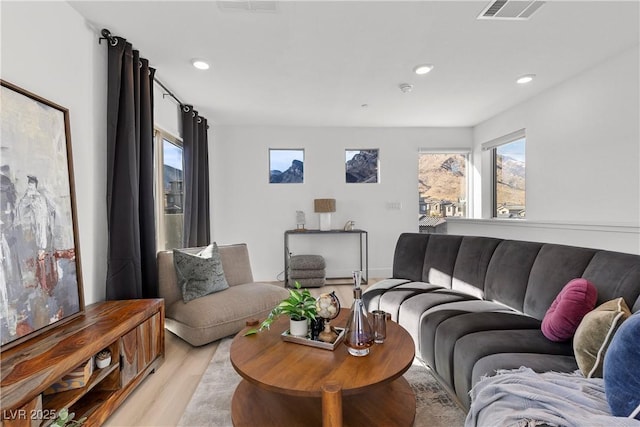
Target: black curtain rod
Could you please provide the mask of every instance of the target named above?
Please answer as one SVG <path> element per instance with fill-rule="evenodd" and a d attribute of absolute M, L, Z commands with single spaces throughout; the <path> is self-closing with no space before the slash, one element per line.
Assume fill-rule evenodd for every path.
<path fill-rule="evenodd" d="M 154 76 L 154 80 L 165 92 L 163 96 L 167 95 L 174 99 L 180 106 L 182 109 L 186 105 L 175 96 L 158 78 Z M 109 30 L 105 28 L 101 30 L 102 37 L 99 38 L 99 44 L 101 44 L 102 40 L 107 40 L 111 45 L 115 46 L 118 42 L 117 38 L 113 36 Z"/>
<path fill-rule="evenodd" d="M 154 76 L 154 80 L 166 93 L 163 94 L 163 99 L 165 95 L 167 95 L 173 98 L 180 106 L 182 108 L 186 105 L 178 99 L 158 78 Z"/>

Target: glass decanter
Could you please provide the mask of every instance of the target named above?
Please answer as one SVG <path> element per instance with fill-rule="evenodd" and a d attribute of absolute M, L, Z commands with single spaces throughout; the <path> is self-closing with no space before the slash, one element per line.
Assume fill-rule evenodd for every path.
<path fill-rule="evenodd" d="M 347 346 L 349 354 L 356 356 L 365 356 L 369 354 L 369 348 L 374 344 L 374 337 L 373 330 L 370 324 L 362 299 L 362 290 L 360 287 L 362 276 L 362 271 L 353 271 L 354 287 L 353 293 L 354 300 L 346 327 L 345 338 L 345 345 Z"/>

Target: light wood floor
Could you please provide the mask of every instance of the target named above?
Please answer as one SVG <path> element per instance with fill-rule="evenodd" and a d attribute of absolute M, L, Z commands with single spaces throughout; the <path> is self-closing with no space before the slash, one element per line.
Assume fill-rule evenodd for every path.
<path fill-rule="evenodd" d="M 165 331 L 165 361 L 157 371 L 146 379 L 127 399 L 122 405 L 109 419 L 105 425 L 109 427 L 132 426 L 176 426 L 184 410 L 191 398 L 218 345 L 218 341 L 201 347 L 193 347 L 170 332 Z M 321 293 L 335 291 L 343 308 L 349 308 L 353 302 L 352 285 L 333 285 L 329 284 L 324 287 L 310 290 L 313 295 L 317 296 Z M 377 281 L 372 279 L 370 283 Z"/>

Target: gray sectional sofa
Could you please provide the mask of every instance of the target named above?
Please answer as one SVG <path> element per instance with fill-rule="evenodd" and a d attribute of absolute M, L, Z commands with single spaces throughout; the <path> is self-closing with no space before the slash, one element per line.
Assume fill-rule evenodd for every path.
<path fill-rule="evenodd" d="M 563 287 L 572 279 L 582 277 L 593 283 L 598 291 L 598 304 L 621 296 L 634 313 L 640 310 L 640 256 L 615 252 L 562 245 L 469 236 L 405 233 L 399 237 L 395 250 L 392 278 L 381 281 L 369 287 L 362 296 L 369 312 L 378 308 L 390 313 L 392 318 L 409 331 L 416 345 L 416 355 L 429 365 L 441 381 L 466 409 L 470 406 L 469 391 L 482 376 L 494 374 L 497 369 L 514 369 L 524 365 L 538 372 L 552 371 L 571 372 L 577 369 L 571 342 L 552 342 L 542 334 L 540 326 L 547 310 Z"/>

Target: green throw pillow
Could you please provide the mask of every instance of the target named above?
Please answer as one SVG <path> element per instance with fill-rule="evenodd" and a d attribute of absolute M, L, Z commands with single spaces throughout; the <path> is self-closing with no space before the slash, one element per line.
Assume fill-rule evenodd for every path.
<path fill-rule="evenodd" d="M 626 319 L 631 315 L 630 311 L 623 298 L 617 298 L 617 299 L 605 302 L 584 316 L 575 333 L 573 344 L 576 361 L 580 370 L 586 378 L 602 378 L 605 354 L 610 343 L 617 329 L 622 323 Z"/>
<path fill-rule="evenodd" d="M 174 264 L 178 281 L 178 284 L 182 291 L 183 299 L 185 303 L 212 293 L 227 289 L 229 286 L 225 277 L 217 245 L 215 242 L 197 254 L 190 253 L 179 249 L 174 249 Z"/>

